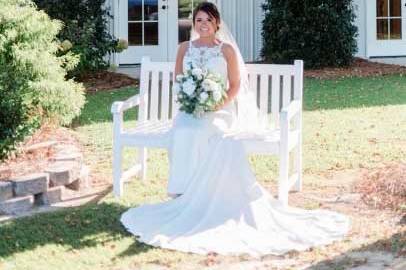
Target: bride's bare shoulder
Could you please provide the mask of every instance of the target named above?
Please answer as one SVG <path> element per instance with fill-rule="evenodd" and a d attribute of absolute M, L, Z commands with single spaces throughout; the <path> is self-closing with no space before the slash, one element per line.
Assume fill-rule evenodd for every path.
<path fill-rule="evenodd" d="M 224 56 L 228 59 L 236 57 L 236 52 L 234 48 L 231 44 L 224 42 L 221 49 Z"/>
<path fill-rule="evenodd" d="M 189 46 L 189 41 L 185 41 L 181 43 L 180 43 L 178 47 L 177 55 L 177 59 L 180 58 L 178 59 L 183 59 L 183 57 L 185 54 L 185 53 Z"/>
<path fill-rule="evenodd" d="M 177 50 L 182 51 L 184 52 L 189 46 L 189 41 L 183 41 L 185 42 L 181 42 L 179 45 L 179 49 Z"/>

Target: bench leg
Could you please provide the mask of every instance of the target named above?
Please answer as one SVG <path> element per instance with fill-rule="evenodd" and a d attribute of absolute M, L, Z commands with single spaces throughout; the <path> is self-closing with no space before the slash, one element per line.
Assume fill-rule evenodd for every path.
<path fill-rule="evenodd" d="M 148 155 L 147 148 L 143 147 L 141 148 L 139 148 L 138 159 L 141 166 L 140 173 L 139 171 L 139 176 L 142 181 L 144 181 L 146 180 L 147 166 L 147 159 Z"/>
<path fill-rule="evenodd" d="M 288 204 L 288 196 L 289 190 L 288 185 L 289 185 L 288 181 L 289 175 L 289 152 L 287 148 L 285 151 L 281 151 L 279 167 L 279 171 L 278 190 L 278 200 L 285 206 L 289 205 Z"/>
<path fill-rule="evenodd" d="M 121 197 L 123 193 L 122 169 L 122 146 L 117 143 L 116 142 L 113 146 L 113 192 L 116 198 Z"/>
<path fill-rule="evenodd" d="M 294 151 L 293 170 L 294 172 L 298 174 L 298 178 L 295 183 L 293 187 L 293 190 L 298 191 L 302 191 L 302 146 L 300 142 L 299 143 Z"/>

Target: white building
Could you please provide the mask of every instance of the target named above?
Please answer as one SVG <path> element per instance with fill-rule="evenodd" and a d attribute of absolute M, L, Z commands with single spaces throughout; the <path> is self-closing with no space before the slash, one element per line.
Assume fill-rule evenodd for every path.
<path fill-rule="evenodd" d="M 176 54 L 178 42 L 188 39 L 189 30 L 192 24 L 191 16 L 193 8 L 196 4 L 206 0 L 107 0 L 111 8 L 114 18 L 111 22 L 110 28 L 115 37 L 128 40 L 129 48 L 123 52 L 114 56 L 114 63 L 118 65 L 139 63 L 142 56 L 147 55 L 156 61 L 174 61 Z M 406 0 L 354 0 L 354 8 L 357 16 L 355 23 L 360 31 L 357 38 L 358 46 L 357 56 L 364 58 L 399 57 L 406 57 Z M 222 18 L 226 22 L 234 35 L 246 61 L 258 60 L 260 56 L 261 43 L 261 32 L 263 13 L 261 6 L 263 0 L 210 0 L 216 3 L 220 10 Z"/>

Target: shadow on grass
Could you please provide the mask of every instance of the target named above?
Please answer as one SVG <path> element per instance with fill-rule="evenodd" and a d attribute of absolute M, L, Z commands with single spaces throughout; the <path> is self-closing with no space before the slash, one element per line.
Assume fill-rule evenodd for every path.
<path fill-rule="evenodd" d="M 55 212 L 39 214 L 29 217 L 17 219 L 10 221 L 0 225 L 0 257 L 6 257 L 11 256 L 16 253 L 34 249 L 49 244 L 56 244 L 67 245 L 74 249 L 79 249 L 98 246 L 108 242 L 130 236 L 130 235 L 121 224 L 119 219 L 121 214 L 128 209 L 120 204 L 103 202 L 99 204 L 93 203 L 78 207 L 65 209 Z M 119 256 L 133 255 L 145 252 L 153 247 L 137 242 L 134 238 L 134 244 L 124 253 Z M 98 236 L 103 233 L 102 237 Z"/>
<path fill-rule="evenodd" d="M 351 250 L 339 256 L 320 262 L 305 269 L 312 270 L 331 270 L 329 269 L 341 270 L 366 267 L 368 263 L 375 264 L 367 269 L 373 269 L 372 267 L 379 267 L 374 269 L 386 269 L 393 261 L 395 257 L 406 256 L 406 232 L 399 232 L 386 239 L 382 239 L 358 249 Z M 402 265 L 397 265 L 395 269 L 406 269 L 406 259 L 402 262 L 398 262 Z"/>

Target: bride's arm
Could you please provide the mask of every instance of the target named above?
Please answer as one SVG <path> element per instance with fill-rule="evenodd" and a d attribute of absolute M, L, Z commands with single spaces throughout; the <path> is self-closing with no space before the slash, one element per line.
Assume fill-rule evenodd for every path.
<path fill-rule="evenodd" d="M 224 103 L 223 106 L 225 106 L 231 102 L 236 96 L 239 90 L 240 86 L 240 73 L 237 55 L 234 49 L 231 45 L 227 44 L 223 44 L 222 51 L 225 58 L 227 62 L 227 68 L 228 74 L 229 88 L 227 92 L 227 98 Z"/>
<path fill-rule="evenodd" d="M 190 42 L 186 41 L 180 44 L 177 52 L 175 68 L 175 76 L 179 74 L 183 73 L 183 59 L 186 51 L 189 45 L 188 43 Z"/>

